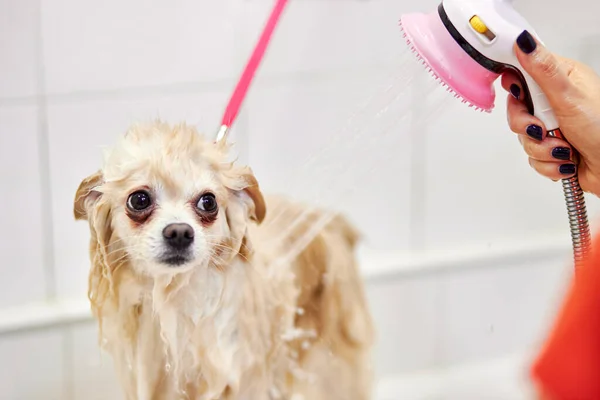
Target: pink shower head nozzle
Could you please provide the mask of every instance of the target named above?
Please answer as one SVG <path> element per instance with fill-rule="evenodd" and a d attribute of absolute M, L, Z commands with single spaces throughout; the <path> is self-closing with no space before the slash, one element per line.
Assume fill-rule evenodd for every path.
<path fill-rule="evenodd" d="M 483 67 L 470 57 L 452 37 L 442 22 L 437 12 L 429 14 L 409 14 L 401 17 L 400 24 L 406 39 L 413 50 L 434 76 L 442 82 L 446 88 L 471 106 L 490 113 L 494 106 L 495 94 L 493 83 L 500 76 Z"/>

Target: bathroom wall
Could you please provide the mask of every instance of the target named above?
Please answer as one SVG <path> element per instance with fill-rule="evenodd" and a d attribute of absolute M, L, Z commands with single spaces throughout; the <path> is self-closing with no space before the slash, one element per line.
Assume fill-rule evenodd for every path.
<path fill-rule="evenodd" d="M 531 170 L 515 135 L 507 129 L 503 91 L 498 90 L 497 108 L 492 114 L 478 113 L 445 96 L 414 63 L 397 27 L 402 12 L 434 10 L 436 1 L 383 0 L 291 0 L 233 132 L 241 162 L 249 162 L 266 191 L 293 193 L 298 198 L 340 207 L 366 235 L 360 255 L 379 338 L 375 356 L 379 399 L 490 399 L 515 400 L 527 392 L 525 368 L 531 352 L 540 341 L 571 272 L 568 228 L 560 185 L 540 178 Z M 95 324 L 90 320 L 86 296 L 88 228 L 72 218 L 72 198 L 79 182 L 100 167 L 102 148 L 110 145 L 134 122 L 159 117 L 173 123 L 184 120 L 212 136 L 225 104 L 273 3 L 266 0 L 0 0 L 0 237 L 0 399 L 90 400 L 120 398 L 109 360 L 97 350 Z M 594 20 L 600 5 L 590 0 L 552 3 L 534 0 L 514 2 L 553 49 L 600 67 L 600 29 Z M 385 102 L 390 81 L 398 97 L 392 105 Z M 598 214 L 598 199 L 589 198 L 591 216 Z M 313 153 L 317 161 L 305 161 Z"/>

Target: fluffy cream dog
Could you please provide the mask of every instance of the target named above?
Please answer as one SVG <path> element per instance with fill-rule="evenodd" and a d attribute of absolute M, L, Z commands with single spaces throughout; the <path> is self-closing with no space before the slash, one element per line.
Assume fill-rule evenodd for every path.
<path fill-rule="evenodd" d="M 91 229 L 89 298 L 99 325 L 102 345 L 112 356 L 127 400 L 211 399 L 246 399 L 363 400 L 371 397 L 370 354 L 373 330 L 353 250 L 358 236 L 346 220 L 336 215 L 296 253 L 297 244 L 324 213 L 277 197 L 265 200 L 250 169 L 227 161 L 228 146 L 206 140 L 194 129 L 184 125 L 172 126 L 157 122 L 131 128 L 106 158 L 104 168 L 83 180 L 77 191 L 74 206 L 75 218 L 87 220 Z"/>

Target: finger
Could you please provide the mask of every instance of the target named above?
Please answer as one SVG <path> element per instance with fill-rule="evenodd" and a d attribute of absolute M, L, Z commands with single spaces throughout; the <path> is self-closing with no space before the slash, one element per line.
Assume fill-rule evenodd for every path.
<path fill-rule="evenodd" d="M 522 66 L 533 78 L 548 97 L 551 102 L 560 100 L 571 87 L 567 74 L 558 58 L 537 40 L 527 31 L 523 31 L 516 40 L 515 51 L 518 60 Z"/>
<path fill-rule="evenodd" d="M 543 123 L 537 118 L 529 114 L 525 105 L 521 102 L 511 96 L 508 96 L 507 109 L 508 124 L 512 131 L 518 134 L 525 134 L 538 141 L 542 141 L 546 135 L 546 130 Z"/>
<path fill-rule="evenodd" d="M 560 163 L 567 161 L 573 162 L 573 152 L 571 146 L 565 141 L 561 139 L 549 137 L 542 141 L 541 142 L 530 138 L 524 135 L 519 135 L 519 139 L 527 155 L 532 159 L 538 161 Z"/>
<path fill-rule="evenodd" d="M 507 72 L 502 75 L 501 79 L 501 83 L 502 87 L 514 97 L 518 99 L 521 97 L 522 89 L 520 79 L 512 72 Z"/>
<path fill-rule="evenodd" d="M 556 180 L 568 178 L 574 176 L 576 172 L 576 168 L 575 164 L 567 162 L 565 163 L 547 162 L 534 160 L 530 158 L 529 161 L 530 164 L 534 170 L 543 176 L 548 178 L 552 180 Z"/>

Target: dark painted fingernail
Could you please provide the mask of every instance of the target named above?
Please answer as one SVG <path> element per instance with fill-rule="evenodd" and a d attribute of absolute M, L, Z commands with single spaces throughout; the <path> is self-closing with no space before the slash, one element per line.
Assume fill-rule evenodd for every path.
<path fill-rule="evenodd" d="M 525 30 L 518 37 L 516 41 L 518 46 L 524 53 L 529 54 L 533 52 L 536 48 L 537 47 L 537 43 L 529 32 Z"/>
<path fill-rule="evenodd" d="M 543 136 L 543 130 L 540 126 L 536 125 L 529 125 L 526 129 L 526 131 L 527 135 L 536 140 L 542 140 Z"/>
<path fill-rule="evenodd" d="M 576 168 L 574 164 L 564 164 L 559 167 L 559 172 L 564 175 L 571 175 L 575 173 Z"/>
<path fill-rule="evenodd" d="M 557 147 L 552 150 L 552 155 L 555 159 L 562 160 L 570 160 L 571 155 L 571 151 L 570 148 L 564 147 Z"/>
<path fill-rule="evenodd" d="M 514 98 L 519 99 L 521 91 L 521 90 L 519 86 L 515 84 L 511 84 L 510 88 L 510 92 Z"/>

